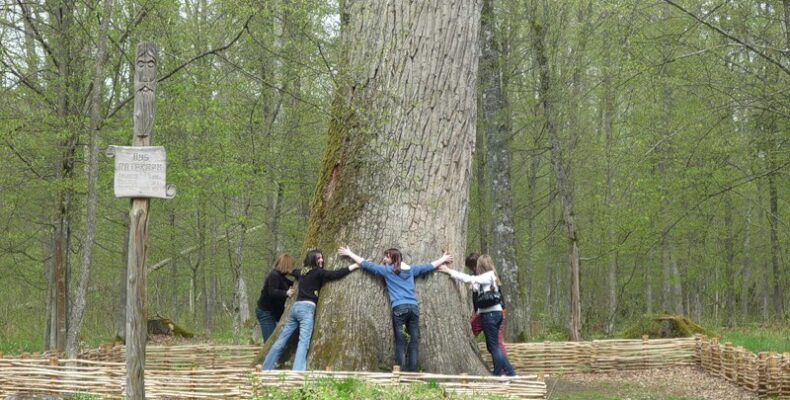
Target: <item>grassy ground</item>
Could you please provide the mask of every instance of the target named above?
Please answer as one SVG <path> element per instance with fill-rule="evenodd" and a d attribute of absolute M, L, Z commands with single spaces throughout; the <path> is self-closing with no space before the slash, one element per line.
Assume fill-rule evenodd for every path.
<path fill-rule="evenodd" d="M 505 398 L 497 396 L 490 396 L 480 395 L 470 396 L 449 394 L 436 383 L 401 385 L 397 386 L 384 386 L 367 383 L 356 379 L 325 379 L 314 384 L 310 384 L 297 389 L 286 391 L 278 389 L 263 389 L 256 393 L 253 399 L 260 400 L 351 400 L 360 400 L 364 399 L 379 400 L 439 400 L 446 399 L 469 400 L 504 400 Z"/>
<path fill-rule="evenodd" d="M 730 342 L 735 346 L 741 346 L 753 352 L 786 352 L 790 351 L 790 330 L 787 326 L 773 325 L 749 325 L 740 327 L 723 329 L 717 333 L 721 338 L 720 343 Z"/>

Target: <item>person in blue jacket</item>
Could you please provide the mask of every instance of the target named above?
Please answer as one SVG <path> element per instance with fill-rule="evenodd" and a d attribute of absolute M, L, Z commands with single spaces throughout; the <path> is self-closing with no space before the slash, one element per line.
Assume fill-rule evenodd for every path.
<path fill-rule="evenodd" d="M 349 247 L 341 247 L 337 252 L 342 256 L 349 256 L 366 271 L 380 277 L 384 278 L 388 290 L 392 312 L 392 319 L 395 347 L 395 361 L 403 371 L 416 372 L 417 368 L 419 333 L 419 307 L 416 294 L 415 278 L 427 273 L 432 272 L 439 266 L 452 261 L 453 257 L 445 252 L 440 258 L 430 263 L 410 266 L 402 261 L 401 252 L 395 248 L 388 249 L 384 252 L 383 265 L 366 260 L 351 251 Z M 406 345 L 404 336 L 400 330 L 405 325 L 410 339 L 408 345 L 408 358 L 406 354 Z"/>

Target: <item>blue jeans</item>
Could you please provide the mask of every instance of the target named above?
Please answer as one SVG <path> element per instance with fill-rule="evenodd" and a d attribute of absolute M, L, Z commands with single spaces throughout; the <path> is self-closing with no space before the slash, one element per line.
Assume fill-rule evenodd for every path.
<path fill-rule="evenodd" d="M 274 368 L 286 346 L 288 341 L 297 328 L 299 329 L 298 343 L 293 366 L 293 371 L 304 371 L 306 368 L 307 356 L 313 328 L 315 308 L 315 304 L 308 302 L 297 302 L 292 307 L 285 322 L 284 326 L 277 339 L 270 349 L 263 362 L 262 367 L 263 370 L 270 370 Z"/>
<path fill-rule="evenodd" d="M 269 338 L 275 329 L 279 319 L 270 311 L 259 308 L 256 308 L 256 316 L 258 321 L 261 328 L 262 336 L 264 342 Z"/>
<path fill-rule="evenodd" d="M 392 309 L 392 321 L 394 333 L 395 347 L 395 362 L 400 366 L 402 371 L 417 372 L 418 349 L 419 339 L 419 306 L 412 304 L 403 304 L 397 306 Z M 406 349 L 405 338 L 400 328 L 405 325 L 410 338 L 408 346 L 408 361 L 406 358 Z"/>
<path fill-rule="evenodd" d="M 504 374 L 510 376 L 514 376 L 515 372 L 507 357 L 504 354 L 499 347 L 498 332 L 503 319 L 501 311 L 494 311 L 481 313 L 481 324 L 485 336 L 487 349 L 492 356 L 494 371 L 494 375 L 499 375 Z"/>

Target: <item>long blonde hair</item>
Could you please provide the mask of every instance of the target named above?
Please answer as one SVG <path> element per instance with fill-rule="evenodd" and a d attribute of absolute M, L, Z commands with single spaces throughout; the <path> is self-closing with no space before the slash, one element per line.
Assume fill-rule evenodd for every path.
<path fill-rule="evenodd" d="M 482 274 L 489 271 L 493 271 L 495 276 L 497 286 L 501 286 L 501 282 L 498 277 L 493 259 L 487 254 L 483 254 L 478 257 L 476 267 L 476 274 Z"/>

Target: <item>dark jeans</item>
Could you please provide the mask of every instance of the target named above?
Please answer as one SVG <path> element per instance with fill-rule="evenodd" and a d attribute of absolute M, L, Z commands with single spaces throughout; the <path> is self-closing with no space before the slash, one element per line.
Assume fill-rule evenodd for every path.
<path fill-rule="evenodd" d="M 498 332 L 503 320 L 501 311 L 487 312 L 481 314 L 481 324 L 485 336 L 487 349 L 492 357 L 494 369 L 494 375 L 500 375 L 504 374 L 510 376 L 514 376 L 515 372 L 507 357 L 502 351 L 499 346 L 498 339 Z"/>
<path fill-rule="evenodd" d="M 395 347 L 395 362 L 400 366 L 402 371 L 417 372 L 418 347 L 419 339 L 419 306 L 412 304 L 403 304 L 397 306 L 392 309 L 392 321 L 394 333 Z M 405 325 L 409 337 L 408 352 L 408 360 L 406 356 L 406 348 L 405 339 L 401 329 Z"/>
<path fill-rule="evenodd" d="M 256 308 L 256 316 L 260 325 L 264 343 L 268 339 L 274 331 L 279 320 L 276 315 L 270 311 L 259 308 Z"/>

